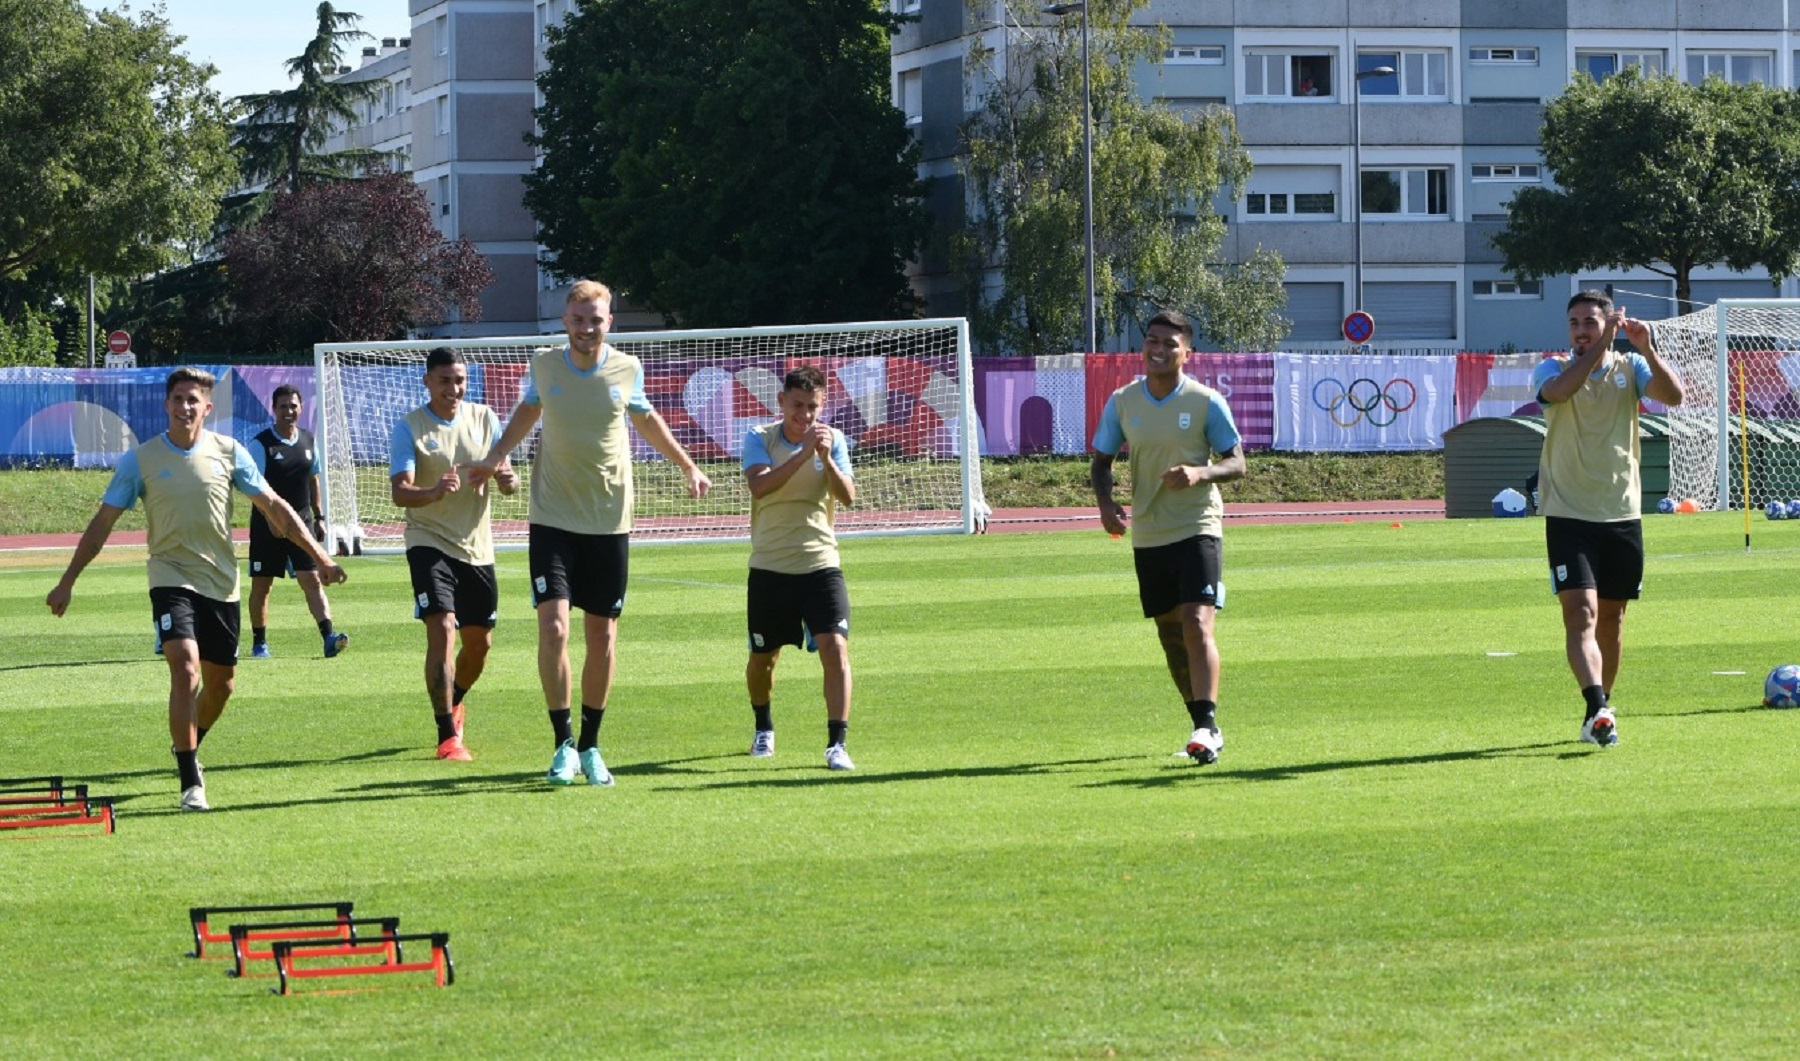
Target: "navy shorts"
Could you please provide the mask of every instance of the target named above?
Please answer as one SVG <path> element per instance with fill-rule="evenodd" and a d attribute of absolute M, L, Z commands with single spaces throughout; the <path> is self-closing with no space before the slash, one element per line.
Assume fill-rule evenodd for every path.
<path fill-rule="evenodd" d="M 804 646 L 808 651 L 816 651 L 814 636 L 821 633 L 849 634 L 849 600 L 841 569 L 833 567 L 802 574 L 786 574 L 753 568 L 748 572 L 747 609 L 749 649 L 753 653 L 775 652 L 784 645 Z"/>
<path fill-rule="evenodd" d="M 1595 589 L 1598 599 L 1624 601 L 1639 599 L 1645 563 L 1641 521 L 1593 522 L 1563 517 L 1545 517 L 1546 541 L 1553 593 L 1573 589 Z"/>
<path fill-rule="evenodd" d="M 1147 618 L 1157 618 L 1185 604 L 1199 603 L 1211 605 L 1218 609 L 1224 608 L 1225 593 L 1222 581 L 1222 542 L 1218 536 L 1198 535 L 1167 545 L 1133 550 L 1143 615 Z"/>
<path fill-rule="evenodd" d="M 153 619 L 161 643 L 173 640 L 192 640 L 197 643 L 200 660 L 220 666 L 235 667 L 238 661 L 240 626 L 240 607 L 237 601 L 225 602 L 205 597 L 190 589 L 179 587 L 154 587 L 149 590 L 153 611 Z"/>
<path fill-rule="evenodd" d="M 423 619 L 435 614 L 453 613 L 458 627 L 467 626 L 493 627 L 497 621 L 498 590 L 494 565 L 477 566 L 451 557 L 440 550 L 427 546 L 415 546 L 406 550 L 415 602 L 415 618 Z"/>
<path fill-rule="evenodd" d="M 533 608 L 547 600 L 564 599 L 573 607 L 592 615 L 616 618 L 622 613 L 628 574 L 628 534 L 593 535 L 575 533 L 544 525 L 530 524 L 528 545 Z"/>
<path fill-rule="evenodd" d="M 306 550 L 284 537 L 276 535 L 266 520 L 258 510 L 251 517 L 249 528 L 249 566 L 252 577 L 286 578 L 297 572 L 310 572 L 316 570 L 316 563 Z M 302 518 L 302 526 L 309 522 Z"/>

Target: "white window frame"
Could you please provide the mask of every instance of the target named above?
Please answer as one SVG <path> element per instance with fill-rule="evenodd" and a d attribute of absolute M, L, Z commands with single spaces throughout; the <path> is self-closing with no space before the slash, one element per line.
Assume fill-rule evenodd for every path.
<path fill-rule="evenodd" d="M 910 127 L 922 124 L 923 116 L 922 85 L 922 67 L 900 71 L 896 76 L 896 96 L 895 105 L 905 116 L 906 124 Z"/>
<path fill-rule="evenodd" d="M 436 183 L 440 209 L 440 216 L 447 217 L 451 214 L 451 181 L 449 175 L 441 175 L 436 178 Z"/>
<path fill-rule="evenodd" d="M 1258 192 L 1246 192 L 1242 211 L 1244 219 L 1260 221 L 1278 220 L 1289 221 L 1305 221 L 1336 220 L 1340 215 L 1337 199 L 1337 190 L 1333 188 L 1324 191 L 1316 192 L 1282 191 Z M 1296 199 L 1310 196 L 1324 196 L 1330 199 L 1332 208 L 1328 211 L 1299 212 L 1296 208 Z M 1259 203 L 1262 207 L 1261 211 L 1252 208 Z"/>
<path fill-rule="evenodd" d="M 1246 47 L 1243 53 L 1242 98 L 1246 100 L 1290 100 L 1327 101 L 1337 99 L 1341 70 L 1340 56 L 1335 48 L 1323 47 L 1276 48 L 1262 47 Z M 1303 81 L 1296 82 L 1294 75 L 1298 60 L 1323 61 L 1328 64 L 1329 91 L 1317 91 L 1309 96 L 1300 92 Z M 1279 75 L 1279 87 L 1271 91 L 1271 71 Z M 1253 72 L 1256 76 L 1260 91 L 1251 91 Z"/>
<path fill-rule="evenodd" d="M 434 102 L 435 110 L 435 135 L 441 137 L 449 135 L 450 131 L 450 102 L 448 94 L 437 96 Z"/>
<path fill-rule="evenodd" d="M 1541 280 L 1521 280 L 1506 278 L 1504 279 L 1474 279 L 1471 284 L 1472 298 L 1479 300 L 1543 300 L 1543 285 Z"/>
<path fill-rule="evenodd" d="M 1176 44 L 1165 49 L 1163 61 L 1164 65 L 1223 65 L 1225 61 L 1225 47 L 1221 45 L 1191 44 Z"/>
<path fill-rule="evenodd" d="M 1469 49 L 1469 60 L 1472 64 L 1483 65 L 1519 65 L 1538 66 L 1540 59 L 1540 49 L 1535 46 L 1476 46 Z"/>
<path fill-rule="evenodd" d="M 1357 94 L 1366 101 L 1394 100 L 1410 102 L 1448 101 L 1451 94 L 1451 52 L 1447 49 L 1426 48 L 1366 47 L 1357 50 L 1357 72 L 1363 70 L 1363 60 L 1370 57 L 1394 57 L 1396 92 L 1375 94 L 1368 91 L 1369 81 L 1357 81 Z M 1442 91 L 1431 91 L 1435 65 L 1439 68 L 1434 72 Z"/>
<path fill-rule="evenodd" d="M 1450 179 L 1450 167 L 1443 165 L 1366 165 L 1362 169 L 1358 180 L 1375 173 L 1399 173 L 1400 209 L 1396 212 L 1378 212 L 1370 210 L 1368 193 L 1364 192 L 1360 200 L 1363 219 L 1401 220 L 1412 221 L 1450 220 L 1455 213 L 1451 199 L 1453 183 Z M 1423 209 L 1411 209 L 1416 194 L 1414 174 L 1422 175 L 1426 200 Z M 1431 186 L 1434 181 L 1440 185 L 1444 209 L 1439 212 L 1430 212 Z"/>
<path fill-rule="evenodd" d="M 1732 84 L 1762 84 L 1772 86 L 1776 84 L 1777 70 L 1775 53 L 1767 50 L 1716 48 L 1690 48 L 1684 53 L 1682 63 L 1682 77 L 1690 84 L 1697 85 L 1716 73 Z M 1766 65 L 1768 78 L 1738 80 L 1733 69 L 1741 61 L 1760 61 Z M 1693 78 L 1693 64 L 1697 59 L 1702 65 L 1701 77 Z M 1723 69 L 1712 69 L 1716 65 Z"/>
<path fill-rule="evenodd" d="M 1542 164 L 1534 163 L 1475 163 L 1470 166 L 1471 180 L 1475 182 L 1512 183 L 1542 183 Z"/>
<path fill-rule="evenodd" d="M 442 56 L 448 55 L 450 49 L 449 32 L 449 20 L 447 15 L 439 15 L 434 20 L 434 30 L 436 50 L 437 55 Z"/>
<path fill-rule="evenodd" d="M 1666 49 L 1645 47 L 1612 49 L 1602 48 L 1576 48 L 1571 75 L 1585 71 L 1582 59 L 1599 56 L 1609 56 L 1614 60 L 1614 70 L 1606 76 L 1611 76 L 1633 65 L 1637 65 L 1647 73 L 1659 75 L 1667 71 L 1668 54 Z M 1656 68 L 1652 69 L 1644 60 L 1654 58 Z"/>

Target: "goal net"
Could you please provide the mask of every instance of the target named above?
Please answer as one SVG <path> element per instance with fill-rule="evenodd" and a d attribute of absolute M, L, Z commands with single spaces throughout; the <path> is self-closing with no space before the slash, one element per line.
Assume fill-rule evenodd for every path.
<path fill-rule="evenodd" d="M 1800 299 L 1723 299 L 1711 307 L 1651 325 L 1657 349 L 1683 379 L 1684 403 L 1667 410 L 1670 452 L 1670 497 L 1696 499 L 1702 509 L 1720 510 L 1764 507 L 1769 501 L 1800 498 Z"/>
<path fill-rule="evenodd" d="M 613 333 L 607 343 L 641 359 L 649 401 L 714 484 L 705 498 L 689 498 L 680 471 L 631 431 L 635 493 L 633 538 L 640 541 L 744 540 L 749 534 L 750 498 L 739 463 L 745 431 L 776 419 L 782 378 L 793 367 L 810 363 L 825 372 L 829 384 L 821 418 L 847 435 L 858 493 L 856 504 L 836 514 L 839 535 L 975 532 L 985 522 L 967 324 L 956 319 L 722 330 Z M 396 421 L 429 399 L 422 382 L 424 357 L 433 347 L 457 348 L 468 362 L 469 380 L 465 400 L 488 405 L 505 424 L 522 394 L 532 356 L 565 345 L 562 336 L 322 344 L 315 347 L 319 414 L 316 433 L 323 453 L 322 497 L 334 542 L 377 551 L 403 549 L 404 516 L 389 495 L 390 436 Z M 496 547 L 522 546 L 527 540 L 528 503 L 536 430 L 511 458 L 521 477 L 517 494 L 491 496 Z"/>

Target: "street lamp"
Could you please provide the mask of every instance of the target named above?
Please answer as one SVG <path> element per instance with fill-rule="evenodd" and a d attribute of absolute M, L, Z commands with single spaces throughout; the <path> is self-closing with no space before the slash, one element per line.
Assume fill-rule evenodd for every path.
<path fill-rule="evenodd" d="M 1360 132 L 1361 83 L 1369 78 L 1390 76 L 1395 73 L 1395 68 L 1388 66 L 1379 66 L 1356 72 L 1353 82 L 1353 175 L 1354 243 L 1353 301 L 1355 310 L 1361 311 L 1363 307 L 1363 259 L 1362 236 L 1363 214 L 1362 183 L 1360 160 L 1361 143 Z"/>
<path fill-rule="evenodd" d="M 1052 4 L 1041 8 L 1044 13 L 1059 17 L 1076 12 L 1081 12 L 1081 51 L 1084 118 L 1083 124 L 1084 178 L 1083 206 L 1084 228 L 1085 305 L 1086 353 L 1096 352 L 1095 259 L 1093 213 L 1093 119 L 1091 101 L 1091 69 L 1089 47 L 1089 20 L 1086 0 Z"/>

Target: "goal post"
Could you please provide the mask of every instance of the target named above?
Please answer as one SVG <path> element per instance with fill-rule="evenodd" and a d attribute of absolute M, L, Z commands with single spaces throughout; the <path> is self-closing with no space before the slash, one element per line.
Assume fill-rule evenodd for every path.
<path fill-rule="evenodd" d="M 804 363 L 821 368 L 829 382 L 821 418 L 846 434 L 855 473 L 858 501 L 836 513 L 839 536 L 977 532 L 989 515 L 981 484 L 978 429 L 967 322 L 960 318 L 927 320 L 609 334 L 608 345 L 641 359 L 649 401 L 714 484 L 705 498 L 689 498 L 680 472 L 633 431 L 634 542 L 747 541 L 751 500 L 739 464 L 745 431 L 779 417 L 778 397 L 785 372 Z M 424 357 L 435 347 L 458 349 L 470 368 L 465 400 L 489 406 L 505 424 L 524 390 L 531 357 L 566 346 L 565 336 L 320 344 L 314 347 L 319 409 L 315 430 L 323 456 L 322 499 L 332 543 L 362 550 L 395 552 L 403 548 L 404 514 L 390 501 L 389 442 L 395 422 L 429 398 L 422 383 Z M 512 455 L 521 485 L 515 496 L 492 495 L 492 519 L 496 548 L 523 547 L 537 430 Z"/>
<path fill-rule="evenodd" d="M 1702 509 L 1727 510 L 1762 507 L 1772 500 L 1800 499 L 1800 299 L 1726 299 L 1688 314 L 1651 323 L 1657 349 L 1683 379 L 1684 403 L 1667 410 L 1670 452 L 1670 497 L 1695 499 Z"/>

